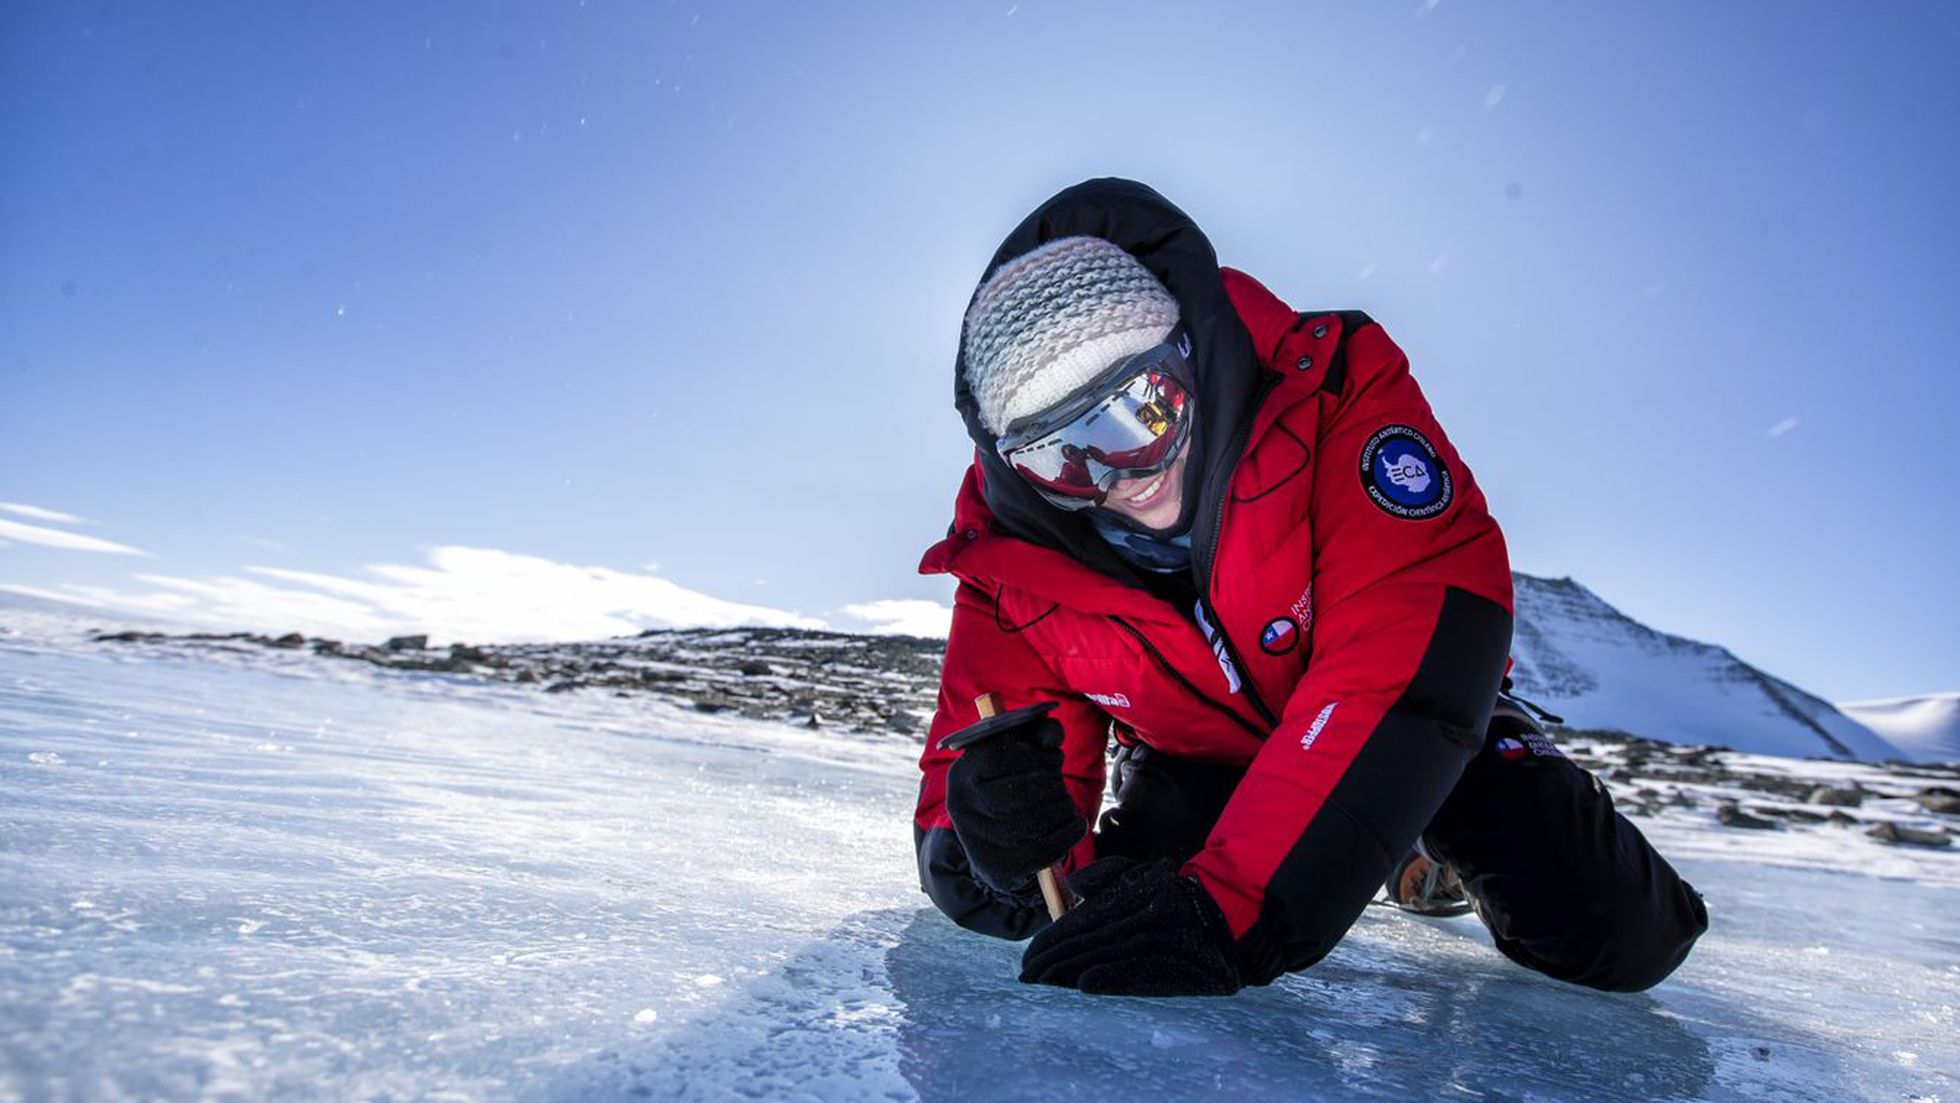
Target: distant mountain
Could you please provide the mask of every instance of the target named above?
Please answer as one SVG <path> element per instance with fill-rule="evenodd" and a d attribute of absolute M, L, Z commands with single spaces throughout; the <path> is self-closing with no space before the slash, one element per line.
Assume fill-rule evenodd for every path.
<path fill-rule="evenodd" d="M 1667 742 L 1722 745 L 1745 751 L 1799 757 L 1880 760 L 1909 757 L 1901 748 L 1823 699 L 1745 663 L 1723 647 L 1660 632 L 1628 618 L 1578 582 L 1514 573 L 1517 602 L 1513 677 L 1517 693 L 1563 716 L 1572 727 L 1616 730 Z"/>
<path fill-rule="evenodd" d="M 1839 709 L 1920 761 L 1948 763 L 1960 761 L 1960 692 L 1921 696 L 1841 703 Z"/>

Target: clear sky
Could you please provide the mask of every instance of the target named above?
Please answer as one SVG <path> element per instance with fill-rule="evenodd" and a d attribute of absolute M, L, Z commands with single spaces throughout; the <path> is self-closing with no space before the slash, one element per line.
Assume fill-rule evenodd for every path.
<path fill-rule="evenodd" d="M 7 3 L 0 12 L 0 499 L 0 573 L 0 583 L 122 607 L 282 616 L 316 596 L 448 588 L 435 601 L 579 630 L 604 621 L 548 619 L 606 586 L 691 591 L 847 625 L 846 606 L 888 599 L 947 599 L 945 583 L 913 574 L 920 550 L 942 533 L 969 448 L 949 401 L 960 313 L 993 247 L 1031 206 L 1080 178 L 1115 173 L 1147 181 L 1197 218 L 1221 253 L 1300 308 L 1365 308 L 1398 340 L 1505 527 L 1518 569 L 1574 577 L 1651 626 L 1721 643 L 1772 672 L 1838 700 L 1960 688 L 1954 449 L 1960 339 L 1960 7 L 1930 3 L 905 4 Z"/>

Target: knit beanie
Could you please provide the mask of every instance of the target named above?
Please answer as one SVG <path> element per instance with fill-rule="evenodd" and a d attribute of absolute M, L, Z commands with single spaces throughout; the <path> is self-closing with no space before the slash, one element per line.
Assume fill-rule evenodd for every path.
<path fill-rule="evenodd" d="M 997 436 L 1017 419 L 1051 407 L 1121 359 L 1160 344 L 1179 321 L 1179 305 L 1148 268 L 1120 246 L 1096 236 L 1070 236 L 1049 241 L 1000 266 L 979 289 L 965 317 L 962 343 L 965 372 L 983 428 Z"/>

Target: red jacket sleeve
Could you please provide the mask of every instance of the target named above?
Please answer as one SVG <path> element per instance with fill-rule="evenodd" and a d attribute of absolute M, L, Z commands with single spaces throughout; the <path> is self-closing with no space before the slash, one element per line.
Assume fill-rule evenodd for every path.
<path fill-rule="evenodd" d="M 1064 777 L 1071 795 L 1087 822 L 1095 824 L 1104 786 L 1108 720 L 1098 707 L 1064 687 L 1050 667 L 1012 625 L 1002 623 L 993 595 L 963 581 L 956 593 L 937 706 L 920 763 L 923 776 L 913 823 L 922 887 L 940 909 L 963 927 L 1002 937 L 1023 939 L 1049 921 L 1039 893 L 1024 898 L 998 893 L 973 876 L 945 805 L 947 771 L 960 752 L 940 749 L 940 740 L 979 721 L 975 700 L 981 693 L 995 693 L 1004 711 L 1049 701 L 1059 703 L 1051 715 L 1064 729 Z M 1064 860 L 1068 872 L 1094 859 L 1094 835 L 1090 832 Z"/>
<path fill-rule="evenodd" d="M 1441 431 L 1401 352 L 1378 326 L 1366 322 L 1344 344 L 1346 380 L 1338 393 L 1323 393 L 1309 520 L 1315 534 L 1314 611 L 1309 666 L 1201 852 L 1186 866 L 1217 900 L 1238 936 L 1249 980 L 1263 981 L 1318 960 L 1339 940 L 1385 879 L 1390 864 L 1409 849 L 1478 747 L 1509 653 L 1513 600 L 1505 541 L 1467 467 Z"/>

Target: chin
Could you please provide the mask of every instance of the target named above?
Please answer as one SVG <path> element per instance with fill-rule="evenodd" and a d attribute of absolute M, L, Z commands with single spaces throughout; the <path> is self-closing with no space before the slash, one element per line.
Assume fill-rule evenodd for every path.
<path fill-rule="evenodd" d="M 1153 510 L 1146 514 L 1126 512 L 1123 515 L 1135 524 L 1155 532 L 1160 532 L 1174 528 L 1182 510 L 1174 503 L 1170 508 Z"/>

